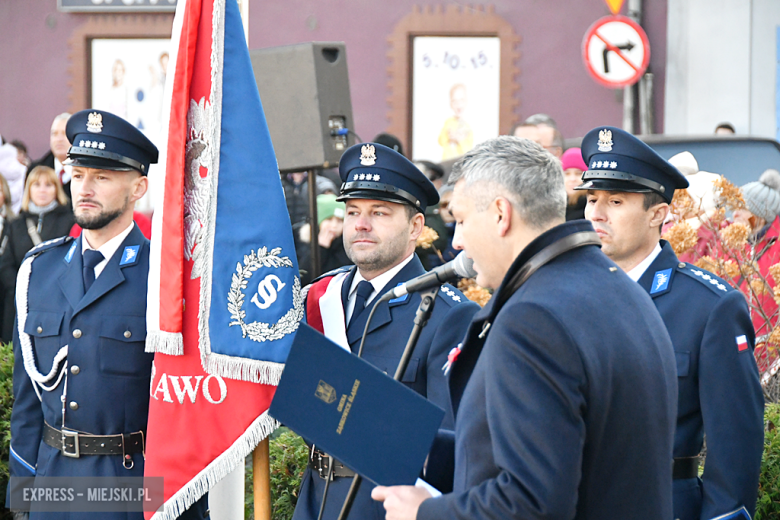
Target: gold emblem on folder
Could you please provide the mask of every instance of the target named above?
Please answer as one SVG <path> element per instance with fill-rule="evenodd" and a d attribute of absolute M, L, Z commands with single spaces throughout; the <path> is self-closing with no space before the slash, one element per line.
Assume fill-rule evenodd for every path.
<path fill-rule="evenodd" d="M 337 394 L 335 390 L 332 386 L 321 380 L 320 380 L 316 389 L 315 396 L 327 404 L 331 404 L 335 402 L 337 398 Z"/>

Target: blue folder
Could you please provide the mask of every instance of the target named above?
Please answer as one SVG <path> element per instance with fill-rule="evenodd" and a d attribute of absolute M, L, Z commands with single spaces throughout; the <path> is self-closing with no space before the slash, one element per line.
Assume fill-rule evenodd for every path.
<path fill-rule="evenodd" d="M 366 479 L 381 485 L 413 485 L 420 475 L 425 460 L 444 415 L 444 411 L 420 395 L 385 374 L 364 360 L 343 349 L 307 325 L 301 324 L 297 332 L 279 384 L 269 410 L 270 415 Z"/>
<path fill-rule="evenodd" d="M 751 520 L 751 518 L 744 506 L 736 510 L 714 518 L 711 520 Z"/>

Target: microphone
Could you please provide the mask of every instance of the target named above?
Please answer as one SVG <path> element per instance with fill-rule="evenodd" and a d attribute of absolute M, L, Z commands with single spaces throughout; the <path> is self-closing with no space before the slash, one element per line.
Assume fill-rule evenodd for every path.
<path fill-rule="evenodd" d="M 449 262 L 394 288 L 383 295 L 382 300 L 386 300 L 401 297 L 407 294 L 421 291 L 444 283 L 457 277 L 474 278 L 477 274 L 473 267 L 473 260 L 466 256 L 466 252 L 461 252 L 456 258 Z"/>

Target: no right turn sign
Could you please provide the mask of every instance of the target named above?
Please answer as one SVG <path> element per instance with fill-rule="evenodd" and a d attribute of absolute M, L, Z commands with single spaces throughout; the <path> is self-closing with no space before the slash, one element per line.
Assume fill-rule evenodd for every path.
<path fill-rule="evenodd" d="M 591 26 L 587 32 L 583 41 L 583 57 L 588 71 L 600 84 L 612 88 L 618 88 L 636 83 L 648 67 L 650 56 L 650 48 L 647 36 L 643 29 L 635 22 L 629 18 L 622 16 L 609 16 L 600 19 Z"/>

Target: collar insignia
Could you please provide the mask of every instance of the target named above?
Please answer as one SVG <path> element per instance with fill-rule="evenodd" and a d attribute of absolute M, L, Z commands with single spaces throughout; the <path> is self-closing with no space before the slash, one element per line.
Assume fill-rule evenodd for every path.
<path fill-rule="evenodd" d="M 88 131 L 94 133 L 100 133 L 103 127 L 102 120 L 102 114 L 97 112 L 93 112 L 88 115 L 87 128 Z"/>
<path fill-rule="evenodd" d="M 612 151 L 613 142 L 612 139 L 612 132 L 606 129 L 602 129 L 599 133 L 598 147 L 599 151 L 604 152 Z"/>
<path fill-rule="evenodd" d="M 370 166 L 374 165 L 377 159 L 374 145 L 366 144 L 361 147 L 361 154 L 360 161 L 361 165 L 366 166 Z"/>
<path fill-rule="evenodd" d="M 70 263 L 74 255 L 74 253 L 76 249 L 77 242 L 75 240 L 64 258 L 67 263 Z"/>
<path fill-rule="evenodd" d="M 400 297 L 395 298 L 390 300 L 387 304 L 391 304 L 403 302 L 408 298 L 409 294 L 407 293 Z M 403 283 L 398 283 L 397 286 L 398 287 L 403 285 Z"/>
<path fill-rule="evenodd" d="M 650 293 L 651 295 L 665 290 L 668 288 L 669 283 L 672 270 L 671 268 L 665 270 L 659 271 L 655 273 L 652 284 Z"/>
<path fill-rule="evenodd" d="M 125 248 L 119 264 L 121 266 L 132 264 L 136 262 L 138 253 L 140 246 L 138 245 L 124 247 Z"/>

